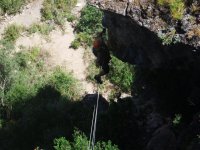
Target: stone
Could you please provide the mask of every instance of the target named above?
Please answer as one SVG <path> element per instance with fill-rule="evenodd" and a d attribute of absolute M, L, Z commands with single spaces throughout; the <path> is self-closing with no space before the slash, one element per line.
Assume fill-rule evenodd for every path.
<path fill-rule="evenodd" d="M 176 138 L 174 134 L 168 125 L 165 125 L 156 130 L 153 136 L 148 143 L 147 148 L 145 149 L 150 150 L 176 150 Z"/>

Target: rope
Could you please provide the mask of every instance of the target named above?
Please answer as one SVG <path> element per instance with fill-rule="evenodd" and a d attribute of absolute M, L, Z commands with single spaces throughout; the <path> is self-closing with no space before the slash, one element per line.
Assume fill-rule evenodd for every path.
<path fill-rule="evenodd" d="M 96 135 L 96 129 L 97 119 L 98 111 L 99 97 L 99 89 L 98 87 L 98 90 L 97 103 L 95 116 L 94 128 L 93 137 L 93 144 L 92 142 L 93 146 L 92 144 L 92 150 L 94 150 L 95 139 Z"/>
<path fill-rule="evenodd" d="M 88 146 L 88 150 L 90 150 L 90 148 L 92 137 L 93 129 L 94 121 L 95 109 L 95 105 L 94 107 L 92 121 L 92 123 L 90 133 L 90 137 Z"/>
<path fill-rule="evenodd" d="M 88 150 L 92 150 L 90 149 L 94 150 L 95 143 L 96 131 L 96 127 L 97 121 L 98 111 L 99 97 L 99 86 L 98 88 L 98 92 L 96 105 L 94 106 L 93 115 L 91 127 L 90 135 L 90 139 L 88 145 Z"/>

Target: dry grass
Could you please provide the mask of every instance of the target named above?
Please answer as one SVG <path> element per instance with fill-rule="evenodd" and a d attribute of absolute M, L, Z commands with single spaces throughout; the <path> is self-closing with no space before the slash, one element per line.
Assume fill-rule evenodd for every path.
<path fill-rule="evenodd" d="M 195 36 L 200 37 L 200 27 L 198 27 L 191 29 L 187 34 L 188 38 L 190 39 Z"/>
<path fill-rule="evenodd" d="M 171 14 L 174 19 L 182 19 L 184 13 L 185 7 L 184 1 L 182 0 L 159 0 L 157 1 L 159 5 L 165 5 L 169 6 Z"/>

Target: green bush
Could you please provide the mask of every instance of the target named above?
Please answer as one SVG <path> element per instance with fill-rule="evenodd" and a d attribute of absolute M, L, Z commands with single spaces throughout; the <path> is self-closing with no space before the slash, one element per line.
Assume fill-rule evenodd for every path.
<path fill-rule="evenodd" d="M 70 47 L 74 49 L 78 49 L 81 45 L 80 40 L 79 42 L 76 38 L 74 41 L 73 40 L 70 46 Z"/>
<path fill-rule="evenodd" d="M 71 47 L 75 49 L 82 45 L 83 46 L 91 46 L 92 44 L 92 39 L 94 35 L 95 35 L 102 30 L 102 26 L 101 22 L 103 14 L 102 13 L 100 10 L 94 7 L 90 6 L 86 6 L 81 12 L 81 16 L 79 21 L 76 27 L 77 34 L 75 40 L 71 43 Z"/>
<path fill-rule="evenodd" d="M 96 65 L 94 61 L 92 62 L 90 62 L 88 67 L 87 70 L 87 80 L 94 82 L 96 82 L 96 80 L 94 78 L 95 74 L 96 76 L 100 70 Z"/>
<path fill-rule="evenodd" d="M 26 1 L 27 0 L 1 0 L 0 3 L 0 8 L 3 12 L 4 13 L 12 14 L 18 12 L 22 6 Z"/>
<path fill-rule="evenodd" d="M 24 68 L 28 67 L 29 55 L 28 57 L 27 53 L 21 52 L 17 53 L 16 54 L 16 62 L 19 66 L 20 68 Z"/>
<path fill-rule="evenodd" d="M 173 120 L 173 125 L 176 126 L 180 124 L 182 119 L 182 115 L 180 114 L 175 114 L 175 116 Z"/>
<path fill-rule="evenodd" d="M 87 150 L 88 148 L 88 144 L 89 142 L 87 138 L 84 133 L 82 133 L 79 131 L 75 130 L 73 135 L 74 141 L 71 143 L 68 141 L 63 137 L 59 138 L 54 140 L 54 144 L 55 146 L 54 145 L 55 150 Z M 94 150 L 119 150 L 117 146 L 116 145 L 112 145 L 111 141 L 107 141 L 109 142 L 97 142 L 95 146 Z"/>
<path fill-rule="evenodd" d="M 130 91 L 131 87 L 133 83 L 134 75 L 134 71 L 133 66 L 130 65 L 130 64 L 122 62 L 122 61 L 113 56 L 112 57 L 111 62 L 109 75 L 108 76 L 110 81 L 114 84 L 115 84 L 121 88 L 121 90 L 126 91 L 124 92 L 129 91 Z"/>
<path fill-rule="evenodd" d="M 185 8 L 185 5 L 183 0 L 158 0 L 158 4 L 163 5 L 167 5 L 169 6 L 172 17 L 176 19 L 182 19 Z"/>
<path fill-rule="evenodd" d="M 86 46 L 84 47 L 89 46 L 93 45 L 92 44 L 92 36 L 85 32 L 81 32 L 77 34 L 75 40 L 71 43 L 71 47 L 75 49 L 79 48 L 81 46 Z"/>
<path fill-rule="evenodd" d="M 69 141 L 67 141 L 65 137 L 61 137 L 57 139 L 54 139 L 54 145 L 55 143 L 54 149 L 57 150 L 72 150 L 72 148 Z"/>
<path fill-rule="evenodd" d="M 73 74 L 66 73 L 59 68 L 57 68 L 52 75 L 50 79 L 50 80 L 49 84 L 53 86 L 57 90 L 61 93 L 62 96 L 65 96 L 70 99 L 78 99 L 80 95 L 79 94 L 81 93 L 79 93 L 81 89 L 79 89 L 80 87 L 78 81 L 71 75 Z"/>
<path fill-rule="evenodd" d="M 32 24 L 30 28 L 28 30 L 29 34 L 32 34 L 38 32 L 44 35 L 48 35 L 54 28 L 52 25 L 44 24 L 46 23 L 40 24 L 35 23 L 33 24 Z"/>
<path fill-rule="evenodd" d="M 11 24 L 13 25 L 8 26 L 5 30 L 3 34 L 3 36 L 4 40 L 10 42 L 14 42 L 20 37 L 20 33 L 23 31 L 23 27 L 15 24 Z"/>
<path fill-rule="evenodd" d="M 23 103 L 24 100 L 36 94 L 37 90 L 34 84 L 36 83 L 32 83 L 31 84 L 31 80 L 33 80 L 33 78 L 29 72 L 25 71 L 20 71 L 15 74 L 14 80 L 9 90 L 7 91 L 6 96 L 7 99 L 9 104 L 12 105 L 17 102 L 19 102 Z M 32 81 L 32 82 L 36 82 L 37 81 Z"/>
<path fill-rule="evenodd" d="M 89 34 L 90 35 L 95 35 L 96 33 L 101 31 L 102 29 L 102 25 L 101 23 L 103 14 L 102 13 L 100 10 L 92 6 L 86 6 L 81 12 L 81 16 L 79 22 L 76 27 L 77 31 L 80 32 L 85 32 Z"/>
<path fill-rule="evenodd" d="M 41 10 L 42 14 L 42 19 L 45 20 L 53 20 L 54 19 L 53 10 L 54 5 L 53 5 L 51 1 L 45 0 L 43 4 L 43 9 Z"/>
<path fill-rule="evenodd" d="M 5 96 L 6 93 L 10 86 L 12 77 L 11 76 L 13 71 L 12 69 L 14 65 L 14 64 L 11 57 L 10 57 L 8 52 L 3 49 L 0 48 L 0 86 L 3 88 L 0 88 L 0 100 L 1 98 L 0 106 L 5 104 L 6 99 Z"/>
<path fill-rule="evenodd" d="M 30 67 L 31 65 L 35 65 L 37 66 L 40 62 L 41 61 L 42 61 L 40 57 L 40 52 L 41 54 L 40 48 L 36 47 L 33 47 L 29 49 L 28 50 L 19 52 L 15 54 L 15 60 L 17 63 L 19 67 L 24 69 Z"/>
<path fill-rule="evenodd" d="M 165 45 L 169 45 L 173 43 L 174 44 L 180 42 L 180 40 L 181 39 L 177 38 L 176 34 L 176 30 L 174 30 L 176 29 L 172 30 L 166 33 L 159 32 L 158 35 L 158 37 L 162 40 L 162 44 Z"/>
<path fill-rule="evenodd" d="M 69 13 L 69 14 L 66 15 L 67 19 L 68 22 L 72 22 L 77 19 L 75 15 L 74 17 L 74 15 Z"/>
<path fill-rule="evenodd" d="M 0 64 L 5 68 L 0 70 L 0 75 L 2 80 L 6 78 L 7 80 L 6 89 L 5 89 L 3 94 L 5 102 L 8 105 L 12 105 L 17 102 L 19 102 L 23 103 L 23 100 L 28 99 L 28 97 L 34 96 L 37 92 L 40 87 L 44 84 L 47 79 L 47 76 L 45 72 L 43 72 L 43 66 L 41 66 L 41 62 L 45 61 L 42 59 L 44 59 L 40 52 L 40 48 L 34 47 L 28 50 L 16 53 L 12 53 L 15 55 L 11 56 L 9 52 L 5 54 L 1 53 L 0 57 L 2 57 Z"/>
<path fill-rule="evenodd" d="M 50 0 L 45 0 L 43 4 L 43 9 L 41 10 L 42 14 L 42 19 L 45 20 L 53 20 L 56 24 L 61 25 L 63 26 L 69 13 L 71 12 L 72 8 L 76 5 L 77 1 L 78 0 L 58 0 L 54 1 Z"/>

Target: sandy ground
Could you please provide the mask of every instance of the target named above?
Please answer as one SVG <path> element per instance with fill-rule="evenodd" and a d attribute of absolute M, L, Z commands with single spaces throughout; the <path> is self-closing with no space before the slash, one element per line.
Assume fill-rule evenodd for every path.
<path fill-rule="evenodd" d="M 28 27 L 29 26 L 33 23 L 36 22 L 40 21 L 41 17 L 41 15 L 40 11 L 42 7 L 43 0 L 36 0 L 26 6 L 25 7 L 22 11 L 22 12 L 14 16 L 5 16 L 0 22 L 0 34 L 2 34 L 6 26 L 7 27 L 9 25 L 14 23 Z"/>

